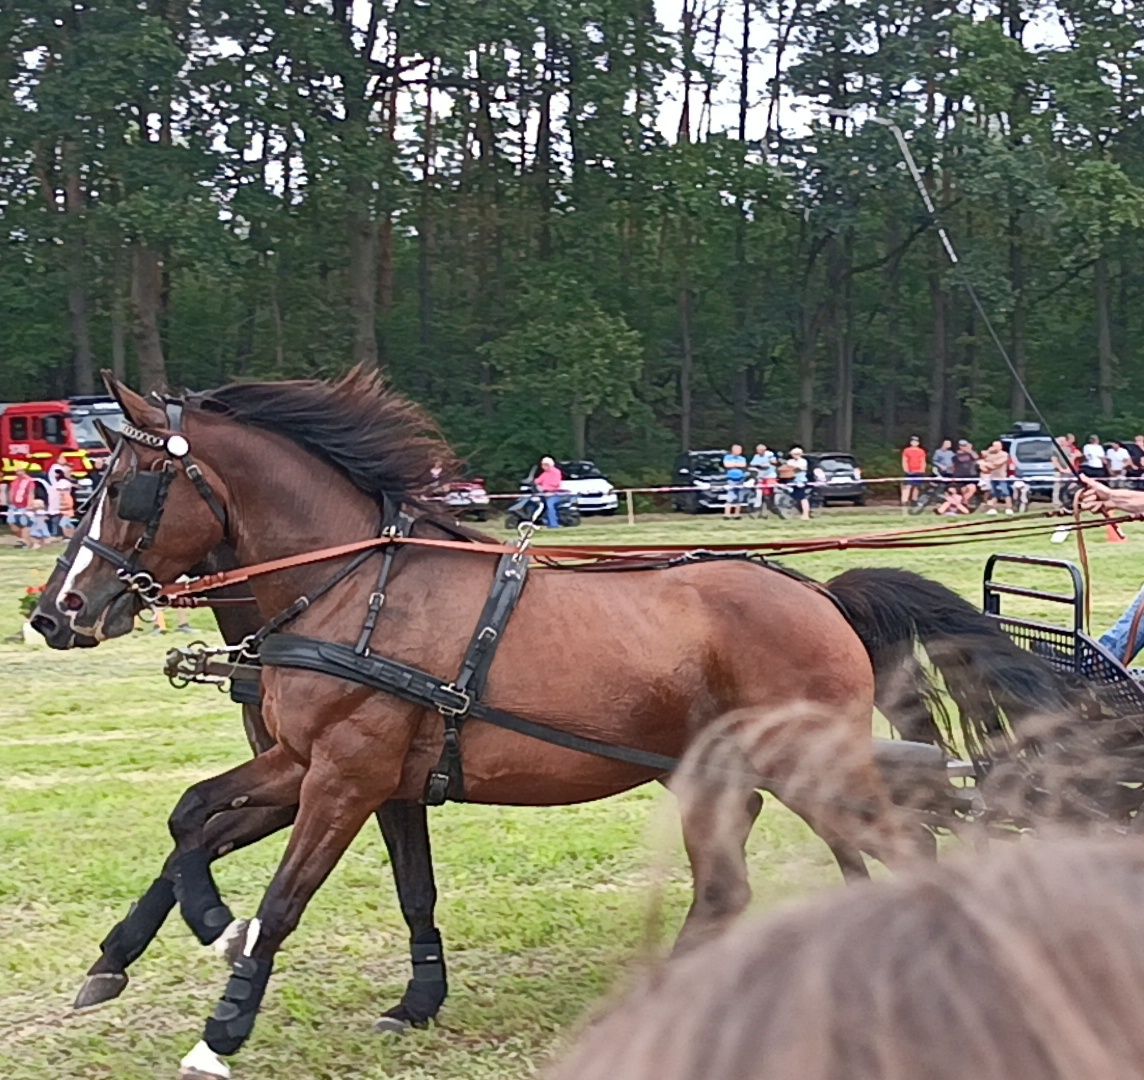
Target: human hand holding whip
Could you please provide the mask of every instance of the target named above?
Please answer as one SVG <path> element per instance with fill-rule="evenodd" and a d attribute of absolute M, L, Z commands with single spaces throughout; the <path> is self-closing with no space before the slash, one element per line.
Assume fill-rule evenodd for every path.
<path fill-rule="evenodd" d="M 1113 489 L 1087 476 L 1082 475 L 1078 477 L 1083 486 L 1078 494 L 1080 509 L 1107 516 L 1115 510 L 1138 516 L 1144 516 L 1144 492 L 1125 489 Z"/>

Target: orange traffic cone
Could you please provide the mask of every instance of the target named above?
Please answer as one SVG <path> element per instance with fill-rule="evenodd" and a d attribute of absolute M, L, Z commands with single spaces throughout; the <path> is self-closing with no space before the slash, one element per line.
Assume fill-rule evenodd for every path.
<path fill-rule="evenodd" d="M 1110 522 L 1106 527 L 1106 541 L 1109 543 L 1123 543 L 1127 542 L 1127 538 L 1119 525 Z"/>

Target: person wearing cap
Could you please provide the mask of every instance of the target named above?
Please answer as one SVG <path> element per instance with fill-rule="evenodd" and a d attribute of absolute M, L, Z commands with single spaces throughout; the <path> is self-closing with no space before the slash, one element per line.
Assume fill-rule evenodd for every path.
<path fill-rule="evenodd" d="M 969 501 L 978 487 L 977 479 L 978 475 L 978 456 L 971 443 L 966 439 L 959 439 L 952 466 L 951 475 L 954 479 L 963 499 Z"/>
<path fill-rule="evenodd" d="M 909 503 L 916 500 L 920 490 L 926 481 L 927 455 L 925 449 L 921 446 L 919 436 L 911 434 L 906 447 L 902 450 L 901 461 L 902 471 L 906 478 L 905 482 L 901 485 L 901 504 L 903 513 L 907 512 Z"/>

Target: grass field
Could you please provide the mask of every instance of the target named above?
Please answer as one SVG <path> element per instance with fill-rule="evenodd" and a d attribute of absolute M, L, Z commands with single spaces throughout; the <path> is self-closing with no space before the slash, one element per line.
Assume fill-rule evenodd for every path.
<path fill-rule="evenodd" d="M 369 1029 L 378 1012 L 396 1001 L 407 977 L 407 941 L 376 829 L 364 831 L 314 903 L 281 956 L 255 1035 L 235 1063 L 235 1077 L 474 1080 L 529 1077 L 598 998 L 667 944 L 688 902 L 688 878 L 670 797 L 652 788 L 594 805 L 558 810 L 507 810 L 450 806 L 432 812 L 440 901 L 438 914 L 450 958 L 451 997 L 438 1027 L 397 1040 L 378 1038 Z M 94 650 L 62 654 L 14 643 L 0 644 L 0 1027 L 0 1074 L 9 1080 L 171 1078 L 225 983 L 225 971 L 175 917 L 133 971 L 133 982 L 121 1000 L 93 1014 L 72 1016 L 68 1005 L 103 936 L 156 873 L 167 848 L 165 818 L 183 788 L 246 757 L 237 708 L 212 689 L 173 691 L 158 670 L 169 639 L 138 635 Z M 693 543 L 860 532 L 902 527 L 897 514 L 841 512 L 809 524 L 669 518 L 590 525 L 560 538 L 585 542 Z M 786 813 L 769 802 L 753 837 L 750 856 L 758 906 L 765 907 L 839 882 L 828 852 Z M 998 549 L 1075 557 L 1075 547 L 1041 539 L 934 550 L 800 556 L 795 565 L 821 578 L 856 565 L 904 566 L 929 574 L 978 602 L 984 557 Z M 1139 588 L 1144 529 L 1122 546 L 1091 533 L 1095 628 L 1103 629 Z M 236 913 L 251 914 L 282 850 L 281 836 L 218 864 L 219 883 Z M 27 553 L 0 548 L 0 638 L 18 632 L 18 595 L 47 576 L 54 552 Z M 206 632 L 210 616 L 196 614 L 194 622 Z"/>

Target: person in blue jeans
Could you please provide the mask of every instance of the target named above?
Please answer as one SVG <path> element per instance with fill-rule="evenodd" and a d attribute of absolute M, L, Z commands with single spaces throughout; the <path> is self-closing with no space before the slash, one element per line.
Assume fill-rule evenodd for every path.
<path fill-rule="evenodd" d="M 563 476 L 561 470 L 557 467 L 553 458 L 546 456 L 540 462 L 541 468 L 534 481 L 536 488 L 543 498 L 545 506 L 546 526 L 554 529 L 560 527 L 559 518 L 559 509 L 568 496 L 560 493 L 563 486 Z"/>
<path fill-rule="evenodd" d="M 1084 486 L 1078 497 L 1081 508 L 1092 513 L 1119 512 L 1144 516 L 1144 491 L 1113 489 L 1086 475 L 1079 478 Z M 1117 623 L 1100 638 L 1098 642 L 1124 664 L 1130 664 L 1144 648 L 1144 616 L 1140 617 L 1136 638 L 1132 641 L 1132 629 L 1138 613 L 1144 604 L 1144 589 L 1141 589 Z"/>
<path fill-rule="evenodd" d="M 743 454 L 742 445 L 733 444 L 729 453 L 724 455 L 722 464 L 727 479 L 726 500 L 724 507 L 724 517 L 741 517 L 744 483 L 747 478 L 747 460 Z"/>

